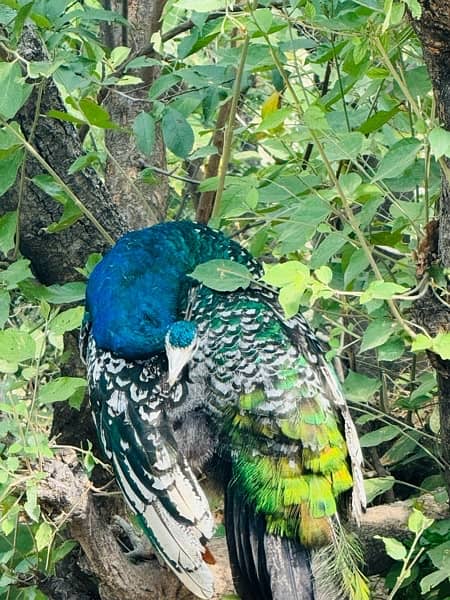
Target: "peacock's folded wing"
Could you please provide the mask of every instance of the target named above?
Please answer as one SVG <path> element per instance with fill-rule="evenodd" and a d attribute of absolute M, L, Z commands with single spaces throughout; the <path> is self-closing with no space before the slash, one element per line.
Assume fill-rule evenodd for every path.
<path fill-rule="evenodd" d="M 255 573 L 265 573 L 259 558 L 264 551 L 264 564 L 269 568 L 267 548 L 278 544 L 282 554 L 287 552 L 287 542 L 280 543 L 283 538 L 297 541 L 299 559 L 297 567 L 300 574 L 307 557 L 301 547 L 310 549 L 333 544 L 337 538 L 339 496 L 351 490 L 361 470 L 359 446 L 347 406 L 321 348 L 311 329 L 301 316 L 287 321 L 282 314 L 275 294 L 251 286 L 243 292 L 225 295 L 214 295 L 206 290 L 200 290 L 192 311 L 199 329 L 200 345 L 190 369 L 190 376 L 194 386 L 201 381 L 208 381 L 209 404 L 212 414 L 221 415 L 224 442 L 228 445 L 232 458 L 234 473 L 228 495 L 235 508 L 227 512 L 234 521 L 236 517 L 236 493 L 248 504 L 247 513 L 264 517 L 266 534 L 272 535 L 269 544 L 260 537 L 257 544 L 249 533 L 259 531 L 254 521 L 244 521 L 244 508 L 238 522 L 226 524 L 230 547 L 236 550 L 234 558 L 239 571 L 247 573 L 246 582 L 255 581 Z M 286 571 L 286 582 L 294 575 L 290 566 Z M 272 579 L 275 575 L 276 563 L 272 561 Z M 245 553 L 243 547 L 256 550 Z M 349 442 L 354 443 L 354 449 L 350 451 Z"/>
<path fill-rule="evenodd" d="M 166 416 L 167 403 L 174 400 L 162 391 L 162 374 L 166 371 L 165 357 L 157 355 L 146 361 L 127 361 L 97 348 L 94 339 L 90 337 L 87 345 L 86 358 L 93 415 L 101 444 L 106 456 L 112 463 L 117 480 L 128 504 L 156 550 L 187 588 L 200 598 L 210 598 L 213 592 L 213 577 L 203 558 L 206 541 L 213 536 L 213 520 L 207 500 L 186 460 L 177 448 L 171 427 Z"/>

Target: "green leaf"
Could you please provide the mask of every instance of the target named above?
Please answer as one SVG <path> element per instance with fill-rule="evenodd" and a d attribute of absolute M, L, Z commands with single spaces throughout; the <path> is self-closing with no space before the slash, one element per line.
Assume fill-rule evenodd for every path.
<path fill-rule="evenodd" d="M 331 269 L 327 266 L 324 265 L 314 271 L 314 273 L 315 277 L 322 283 L 325 285 L 329 285 L 332 280 L 333 276 L 333 273 Z"/>
<path fill-rule="evenodd" d="M 90 125 L 96 126 L 103 129 L 109 129 L 117 127 L 111 120 L 108 112 L 104 108 L 100 106 L 93 100 L 89 98 L 82 98 L 79 102 L 79 108 L 86 118 Z"/>
<path fill-rule="evenodd" d="M 223 193 L 218 217 L 223 218 L 233 218 L 252 211 L 257 207 L 259 199 L 259 193 L 257 188 L 253 187 L 251 182 L 246 182 L 244 178 L 239 185 L 233 185 L 226 187 Z"/>
<path fill-rule="evenodd" d="M 34 485 L 28 485 L 26 493 L 27 499 L 24 504 L 24 508 L 27 514 L 33 521 L 38 522 L 40 515 L 40 507 L 37 502 L 37 487 Z"/>
<path fill-rule="evenodd" d="M 426 335 L 419 333 L 416 337 L 412 342 L 411 347 L 412 352 L 418 352 L 426 350 L 431 348 L 433 343 L 433 339 Z"/>
<path fill-rule="evenodd" d="M 126 66 L 126 71 L 134 69 L 139 69 L 154 66 L 159 66 L 163 63 L 159 60 L 142 56 L 134 59 L 129 62 Z"/>
<path fill-rule="evenodd" d="M 36 349 L 34 340 L 29 333 L 15 329 L 7 329 L 0 332 L 0 359 L 6 360 L 12 363 L 19 363 L 34 358 Z"/>
<path fill-rule="evenodd" d="M 54 379 L 41 387 L 39 392 L 38 399 L 39 403 L 46 404 L 67 400 L 81 388 L 82 389 L 86 388 L 87 383 L 85 379 L 77 377 L 61 377 Z"/>
<path fill-rule="evenodd" d="M 38 187 L 44 191 L 64 207 L 63 212 L 58 222 L 53 223 L 46 227 L 49 233 L 56 233 L 70 226 L 83 216 L 81 209 L 77 206 L 73 200 L 53 177 L 44 174 L 35 176 L 32 180 Z"/>
<path fill-rule="evenodd" d="M 269 267 L 262 278 L 262 280 L 271 285 L 278 287 L 283 287 L 294 282 L 309 279 L 310 275 L 308 267 L 298 261 L 289 261 Z"/>
<path fill-rule="evenodd" d="M 76 410 L 80 410 L 84 400 L 85 396 L 85 388 L 81 387 L 74 392 L 68 400 L 69 406 L 74 409 Z"/>
<path fill-rule="evenodd" d="M 53 74 L 63 63 L 61 60 L 56 60 L 51 62 L 49 61 L 35 61 L 28 64 L 28 74 L 30 78 L 35 79 L 42 77 L 47 78 L 51 77 Z"/>
<path fill-rule="evenodd" d="M 430 131 L 429 135 L 429 139 L 431 151 L 434 156 L 438 159 L 443 156 L 450 157 L 450 132 L 440 127 L 435 127 Z"/>
<path fill-rule="evenodd" d="M 178 45 L 177 52 L 178 58 L 183 59 L 189 56 L 193 52 L 196 45 L 200 36 L 200 32 L 197 28 L 193 28 L 190 34 L 184 37 Z"/>
<path fill-rule="evenodd" d="M 69 113 L 57 110 L 51 109 L 53 110 L 48 111 L 47 116 L 60 120 L 73 123 L 77 125 L 85 125 L 85 121 Z"/>
<path fill-rule="evenodd" d="M 84 307 L 80 307 L 72 308 L 60 313 L 54 317 L 51 321 L 49 325 L 49 330 L 53 333 L 57 335 L 61 335 L 68 331 L 71 331 L 76 328 L 80 327 L 83 318 L 84 312 Z"/>
<path fill-rule="evenodd" d="M 324 238 L 320 244 L 314 250 L 311 257 L 310 264 L 311 268 L 315 269 L 329 262 L 332 257 L 338 252 L 347 241 L 347 237 L 340 233 L 332 232 Z"/>
<path fill-rule="evenodd" d="M 445 580 L 450 578 L 450 572 L 446 569 L 440 569 L 427 575 L 422 579 L 420 583 L 420 587 L 422 594 L 427 594 L 432 589 L 436 587 Z"/>
<path fill-rule="evenodd" d="M 39 300 L 44 300 L 53 304 L 60 304 L 78 302 L 84 300 L 85 295 L 86 285 L 84 282 L 70 282 L 63 285 L 55 284 L 47 287 L 32 281 L 28 281 L 21 284 L 20 287 L 23 293 L 32 298 Z"/>
<path fill-rule="evenodd" d="M 323 109 L 316 105 L 310 105 L 306 110 L 304 114 L 304 121 L 307 127 L 314 130 L 327 130 L 331 128 L 326 118 L 325 113 Z"/>
<path fill-rule="evenodd" d="M 255 131 L 258 132 L 265 131 L 269 131 L 275 129 L 284 123 L 287 117 L 289 117 L 292 113 L 292 109 L 288 107 L 284 107 L 274 111 L 268 114 L 261 122 L 258 126 Z"/>
<path fill-rule="evenodd" d="M 11 63 L 0 62 L 0 115 L 7 120 L 11 119 L 24 104 L 28 98 L 34 86 L 25 83 L 20 66 L 18 62 L 9 62 Z"/>
<path fill-rule="evenodd" d="M 208 157 L 212 155 L 218 154 L 218 151 L 215 145 L 207 145 L 196 149 L 192 154 L 190 158 L 194 160 L 198 158 L 203 158 Z"/>
<path fill-rule="evenodd" d="M 316 232 L 318 225 L 326 220 L 329 214 L 331 209 L 330 205 L 320 198 L 312 198 L 308 196 L 299 198 L 294 209 L 287 214 L 284 210 L 283 219 L 287 220 L 282 223 L 275 225 L 274 229 L 278 236 L 278 241 L 277 250 L 282 254 L 286 254 L 300 249 L 312 239 Z"/>
<path fill-rule="evenodd" d="M 356 173 L 345 173 L 339 176 L 339 182 L 343 190 L 346 195 L 352 198 L 356 193 L 362 182 L 361 176 Z"/>
<path fill-rule="evenodd" d="M 405 343 L 400 337 L 396 336 L 396 337 L 390 339 L 382 345 L 378 347 L 377 352 L 379 361 L 383 361 L 392 362 L 398 360 L 402 357 L 405 352 Z"/>
<path fill-rule="evenodd" d="M 368 302 L 374 299 L 391 299 L 394 295 L 401 294 L 407 291 L 407 288 L 393 282 L 377 281 L 373 281 L 363 293 L 360 299 L 360 303 L 363 304 Z"/>
<path fill-rule="evenodd" d="M 402 1 L 406 4 L 410 11 L 413 18 L 415 19 L 419 19 L 422 15 L 422 8 L 418 0 L 404 0 Z"/>
<path fill-rule="evenodd" d="M 357 276 L 362 274 L 370 263 L 365 252 L 362 248 L 357 248 L 352 254 L 346 269 L 344 273 L 344 283 L 346 288 L 350 285 Z"/>
<path fill-rule="evenodd" d="M 38 552 L 50 545 L 53 538 L 53 530 L 51 526 L 46 522 L 42 522 L 35 533 L 34 540 L 35 538 L 36 547 Z"/>
<path fill-rule="evenodd" d="M 396 114 L 399 112 L 399 107 L 396 107 L 388 111 L 381 111 L 377 112 L 366 120 L 359 128 L 359 131 L 364 134 L 368 134 L 373 132 L 379 129 L 386 123 Z"/>
<path fill-rule="evenodd" d="M 361 447 L 372 447 L 391 440 L 398 436 L 400 432 L 398 427 L 391 425 L 386 425 L 374 431 L 369 432 L 365 434 L 360 437 L 360 443 Z"/>
<path fill-rule="evenodd" d="M 175 110 L 168 108 L 164 114 L 162 120 L 162 130 L 165 143 L 169 150 L 177 156 L 181 158 L 186 158 L 192 149 L 194 141 L 194 134 L 190 125 L 182 114 Z"/>
<path fill-rule="evenodd" d="M 435 353 L 439 355 L 445 360 L 450 359 L 450 333 L 446 332 L 447 333 L 440 333 L 435 337 L 433 338 L 432 343 L 432 349 Z"/>
<path fill-rule="evenodd" d="M 75 10 L 72 12 L 70 14 L 73 19 L 79 19 L 84 22 L 97 21 L 105 21 L 109 23 L 118 22 L 126 27 L 130 26 L 128 22 L 122 15 L 117 12 L 111 10 L 103 9 L 91 8 L 87 8 L 85 4 L 82 10 Z"/>
<path fill-rule="evenodd" d="M 6 270 L 0 272 L 0 280 L 6 285 L 7 289 L 13 289 L 21 282 L 32 276 L 30 269 L 30 261 L 27 259 L 20 259 L 10 264 Z"/>
<path fill-rule="evenodd" d="M 408 529 L 412 532 L 417 534 L 421 533 L 428 528 L 433 524 L 434 520 L 425 516 L 422 512 L 414 508 L 413 508 L 408 520 Z"/>
<path fill-rule="evenodd" d="M 450 576 L 450 543 L 449 539 L 427 551 L 427 554 L 436 568 L 444 568 Z M 441 521 L 437 521 L 434 528 L 433 528 L 436 533 L 444 534 L 448 535 L 448 519 Z M 436 527 L 440 525 L 444 527 L 440 530 Z M 441 485 L 444 485 L 443 480 Z"/>
<path fill-rule="evenodd" d="M 10 250 L 14 248 L 15 242 L 15 238 L 17 223 L 17 211 L 12 211 L 10 212 L 6 212 L 0 219 L 0 252 L 7 254 Z"/>
<path fill-rule="evenodd" d="M 77 158 L 72 164 L 69 169 L 69 174 L 73 174 L 85 168 L 94 164 L 101 164 L 101 160 L 100 156 L 98 152 L 90 152 Z"/>
<path fill-rule="evenodd" d="M 246 289 L 254 278 L 247 267 L 231 260 L 221 259 L 215 259 L 198 265 L 189 275 L 204 284 L 205 286 L 217 291 L 233 291 L 239 288 Z"/>
<path fill-rule="evenodd" d="M 279 301 L 287 318 L 293 317 L 298 311 L 301 299 L 306 289 L 306 280 L 302 281 L 300 278 L 281 288 L 279 294 Z"/>
<path fill-rule="evenodd" d="M 66 540 L 56 548 L 53 549 L 52 554 L 52 558 L 53 564 L 63 559 L 68 554 L 77 546 L 77 542 L 73 540 Z"/>
<path fill-rule="evenodd" d="M 344 382 L 343 388 L 346 396 L 350 401 L 367 403 L 379 388 L 382 383 L 377 379 L 371 378 L 365 375 L 350 370 Z"/>
<path fill-rule="evenodd" d="M 255 10 L 252 14 L 257 26 L 262 32 L 267 33 L 269 32 L 271 26 L 273 21 L 273 17 L 272 12 L 270 8 L 261 8 Z"/>
<path fill-rule="evenodd" d="M 149 100 L 156 100 L 162 93 L 166 91 L 173 86 L 179 83 L 181 78 L 180 75 L 174 73 L 171 73 L 160 76 L 153 82 L 148 94 Z"/>
<path fill-rule="evenodd" d="M 125 61 L 128 57 L 131 51 L 131 49 L 125 46 L 118 46 L 112 49 L 109 60 L 115 69 Z"/>
<path fill-rule="evenodd" d="M 405 547 L 402 543 L 397 540 L 393 538 L 389 538 L 376 535 L 374 538 L 382 540 L 385 545 L 386 551 L 389 556 L 395 560 L 401 560 L 405 559 L 407 555 L 407 551 Z"/>
<path fill-rule="evenodd" d="M 403 435 L 395 441 L 383 455 L 381 459 L 383 465 L 391 465 L 399 463 L 418 450 L 418 445 L 422 438 L 422 433 L 415 431 L 409 431 L 407 436 Z"/>
<path fill-rule="evenodd" d="M 0 159 L 8 158 L 14 150 L 22 146 L 22 135 L 19 124 L 16 122 L 11 122 L 8 128 L 6 127 L 0 128 Z"/>
<path fill-rule="evenodd" d="M 368 503 L 372 502 L 375 497 L 384 493 L 389 490 L 394 486 L 395 482 L 395 478 L 391 476 L 384 477 L 378 477 L 364 480 L 364 486 L 366 493 Z"/>
<path fill-rule="evenodd" d="M 373 348 L 380 346 L 386 342 L 392 334 L 394 330 L 393 322 L 386 318 L 378 319 L 370 323 L 363 335 L 360 351 L 361 353 Z"/>
<path fill-rule="evenodd" d="M 22 163 L 24 152 L 22 148 L 19 148 L 9 154 L 8 157 L 0 160 L 0 196 L 2 196 L 7 190 L 13 186 L 16 180 L 18 170 Z"/>
<path fill-rule="evenodd" d="M 406 138 L 394 144 L 388 151 L 381 161 L 379 165 L 375 176 L 374 181 L 396 177 L 402 174 L 408 167 L 412 165 L 416 158 L 419 151 L 422 147 L 422 143 L 415 138 Z"/>
<path fill-rule="evenodd" d="M 362 133 L 356 132 L 349 133 L 344 133 L 336 139 L 331 139 L 324 144 L 324 147 L 327 158 L 331 161 L 348 160 L 352 160 L 357 158 L 363 148 L 364 140 L 365 139 Z"/>
<path fill-rule="evenodd" d="M 141 112 L 136 117 L 133 124 L 133 130 L 136 137 L 136 145 L 139 151 L 147 156 L 151 156 L 154 147 L 155 139 L 155 120 L 149 113 Z"/>

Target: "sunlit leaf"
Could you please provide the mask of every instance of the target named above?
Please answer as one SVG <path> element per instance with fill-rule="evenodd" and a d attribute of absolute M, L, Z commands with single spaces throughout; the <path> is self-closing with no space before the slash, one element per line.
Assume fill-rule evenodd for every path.
<path fill-rule="evenodd" d="M 247 267 L 231 260 L 220 259 L 216 259 L 198 265 L 190 275 L 190 276 L 204 284 L 205 286 L 218 291 L 233 291 L 239 288 L 246 289 L 254 278 L 247 268 Z"/>

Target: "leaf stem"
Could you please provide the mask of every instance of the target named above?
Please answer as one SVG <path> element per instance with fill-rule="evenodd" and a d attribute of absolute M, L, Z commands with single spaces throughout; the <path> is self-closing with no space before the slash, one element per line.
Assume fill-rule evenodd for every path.
<path fill-rule="evenodd" d="M 6 121 L 0 117 L 0 123 L 7 129 L 17 138 L 18 138 L 29 154 L 33 156 L 54 179 L 80 210 L 92 223 L 104 238 L 110 245 L 114 245 L 114 240 L 93 214 L 83 203 L 62 179 L 58 174 L 29 142 L 25 139 L 23 135 L 17 131 Z"/>
<path fill-rule="evenodd" d="M 234 85 L 228 121 L 226 127 L 224 138 L 223 152 L 221 158 L 219 168 L 219 178 L 212 214 L 212 218 L 217 217 L 219 213 L 225 184 L 225 179 L 231 154 L 231 149 L 233 137 L 235 121 L 243 74 L 249 46 L 250 36 L 246 31 Z"/>

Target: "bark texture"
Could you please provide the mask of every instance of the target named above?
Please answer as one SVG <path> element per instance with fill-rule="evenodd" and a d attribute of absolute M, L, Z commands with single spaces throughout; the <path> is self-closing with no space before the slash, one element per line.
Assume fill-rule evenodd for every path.
<path fill-rule="evenodd" d="M 36 175 L 45 173 L 44 169 L 33 157 L 27 156 L 23 191 L 17 183 L 2 199 L 0 212 L 14 210 L 20 202 L 20 248 L 23 254 L 31 260 L 34 270 L 40 281 L 47 284 L 60 283 L 80 278 L 74 268 L 83 266 L 90 252 L 104 252 L 110 245 L 89 220 L 83 217 L 71 227 L 55 234 L 48 234 L 45 228 L 60 218 L 64 208 L 29 180 Z M 49 80 L 44 83 L 41 98 L 37 87 L 16 118 L 24 135 L 94 215 L 112 238 L 116 239 L 131 227 L 116 207 L 112 205 L 109 191 L 93 169 L 88 169 L 68 176 L 69 167 L 82 153 L 82 146 L 73 124 L 46 117 L 46 113 L 52 109 L 64 111 L 64 106 L 56 86 Z M 26 60 L 35 61 L 44 60 L 43 49 L 30 28 L 24 34 L 20 51 Z M 35 121 L 35 114 L 40 115 Z"/>
<path fill-rule="evenodd" d="M 65 451 L 58 459 L 47 462 L 46 469 L 50 476 L 42 483 L 39 494 L 41 502 L 54 515 L 64 514 L 74 536 L 80 543 L 88 558 L 91 571 L 99 583 L 100 597 L 110 600 L 122 600 L 130 598 L 134 600 L 193 600 L 193 598 L 165 567 L 163 578 L 159 574 L 161 568 L 154 556 L 149 561 L 132 564 L 118 543 L 118 526 L 105 520 L 89 480 L 80 468 L 73 453 Z M 407 525 L 413 501 L 400 501 L 395 503 L 369 508 L 363 516 L 361 528 L 357 532 L 365 550 L 367 575 L 372 575 L 386 570 L 392 561 L 386 554 L 382 541 L 373 539 L 374 535 L 393 537 L 402 540 L 410 536 Z M 214 600 L 218 600 L 225 594 L 232 593 L 233 587 L 225 538 L 215 538 L 208 546 L 218 562 L 211 567 L 215 577 L 215 591 Z M 436 519 L 448 518 L 448 511 L 435 501 L 431 493 L 420 497 L 421 508 L 427 516 Z M 93 600 L 96 596 L 87 596 L 85 600 Z"/>
<path fill-rule="evenodd" d="M 422 0 L 422 17 L 412 22 L 421 41 L 424 56 L 433 87 L 438 117 L 444 128 L 450 131 L 450 3 L 446 0 Z M 447 175 L 442 169 L 442 184 L 439 205 L 439 226 L 430 225 L 427 230 L 427 235 L 421 246 L 419 253 L 419 275 L 423 275 L 423 265 L 430 265 L 435 261 L 445 268 L 450 268 L 450 183 Z M 437 373 L 439 396 L 441 451 L 442 457 L 446 464 L 444 472 L 447 488 L 450 495 L 450 361 L 444 360 L 437 355 L 430 353 L 430 359 Z M 436 294 L 429 292 L 417 305 L 414 310 L 416 321 L 434 335 L 440 332 L 450 331 L 450 313 L 448 309 L 449 297 L 447 293 L 442 299 Z M 449 160 L 446 167 L 450 166 Z"/>
<path fill-rule="evenodd" d="M 157 128 L 154 150 L 151 157 L 144 156 L 136 147 L 134 137 L 130 135 L 130 129 L 137 115 L 143 111 L 148 111 L 151 107 L 148 97 L 148 91 L 161 70 L 157 67 L 149 67 L 129 73 L 139 77 L 144 81 L 140 86 L 111 88 L 103 102 L 110 114 L 112 119 L 121 129 L 106 131 L 106 144 L 110 153 L 110 157 L 107 163 L 107 177 L 112 193 L 112 200 L 134 229 L 141 228 L 163 220 L 166 212 L 168 193 L 168 182 L 166 177 L 157 176 L 157 184 L 151 185 L 139 180 L 139 173 L 144 167 L 153 165 L 164 170 L 166 166 L 165 151 L 161 133 Z M 132 56 L 154 55 L 150 42 L 152 35 L 159 30 L 161 16 L 166 0 L 156 0 L 145 2 L 138 0 L 112 0 L 112 9 L 124 14 L 129 23 L 129 29 L 111 25 L 105 34 L 106 40 L 114 46 L 123 45 L 130 47 Z"/>

